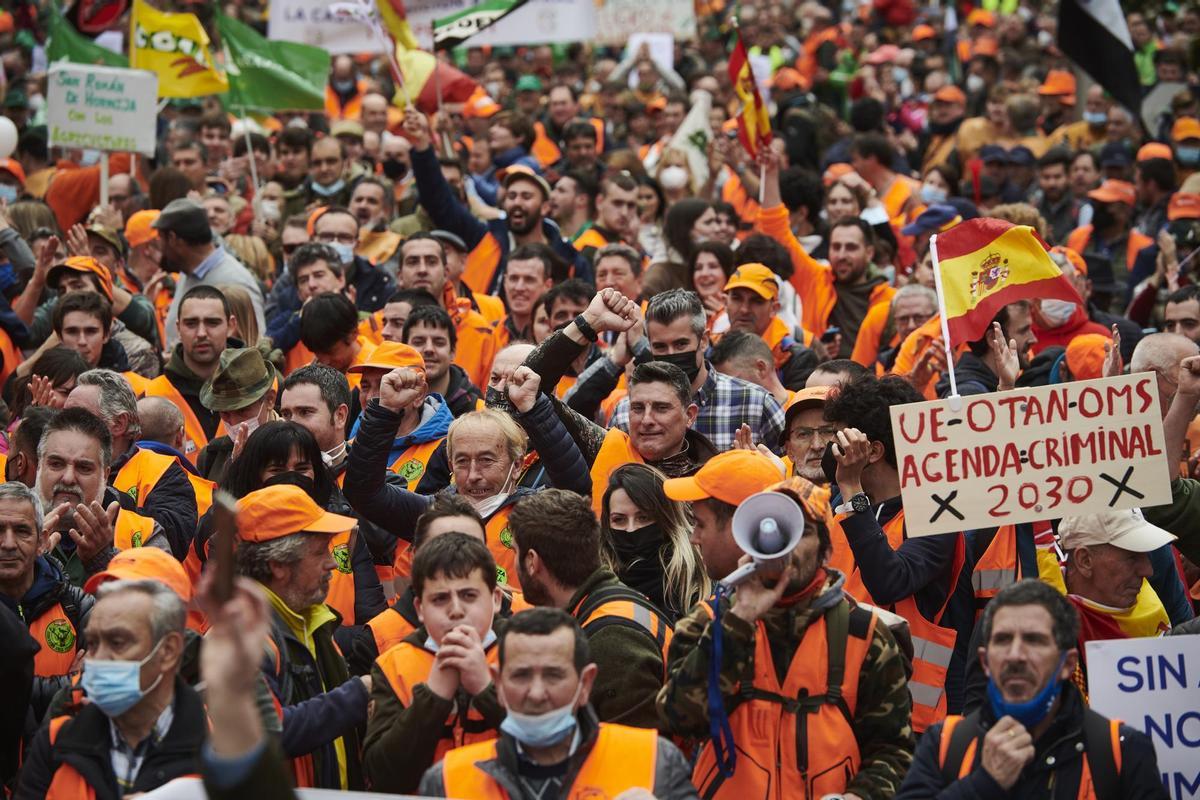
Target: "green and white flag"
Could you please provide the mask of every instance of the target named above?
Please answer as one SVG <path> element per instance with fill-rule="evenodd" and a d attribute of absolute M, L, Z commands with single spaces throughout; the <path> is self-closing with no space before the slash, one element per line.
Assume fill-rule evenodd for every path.
<path fill-rule="evenodd" d="M 72 63 L 98 65 L 117 67 L 128 67 L 128 59 L 123 55 L 99 45 L 76 30 L 57 8 L 56 4 L 52 3 L 49 12 L 47 29 L 49 36 L 46 48 L 47 61 L 51 64 L 66 61 Z"/>
<path fill-rule="evenodd" d="M 226 56 L 224 65 L 229 83 L 229 91 L 222 98 L 227 108 L 261 111 L 292 110 L 320 110 L 324 108 L 325 85 L 330 69 L 330 54 L 322 48 L 292 42 L 266 39 L 244 23 L 218 12 L 215 16 L 217 28 Z"/>
<path fill-rule="evenodd" d="M 475 5 L 448 17 L 435 20 L 433 26 L 434 46 L 435 50 L 454 48 L 522 6 L 527 0 L 484 0 Z"/>

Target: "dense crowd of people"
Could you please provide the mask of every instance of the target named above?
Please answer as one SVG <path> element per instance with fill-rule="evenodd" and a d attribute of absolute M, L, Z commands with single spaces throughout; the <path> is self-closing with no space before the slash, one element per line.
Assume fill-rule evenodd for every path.
<path fill-rule="evenodd" d="M 232 117 L 218 96 L 163 102 L 155 158 L 48 147 L 44 3 L 0 11 L 3 113 L 20 132 L 14 153 L 0 162 L 0 349 L 4 436 L 0 438 L 0 612 L 5 723 L 0 779 L 14 798 L 121 798 L 200 774 L 211 798 L 291 797 L 292 786 L 468 798 L 1165 798 L 1151 739 L 1088 708 L 1087 642 L 1193 633 L 1200 588 L 1200 295 L 1192 259 L 1200 244 L 1200 9 L 1173 3 L 1125 18 L 1145 103 L 1126 109 L 1061 54 L 1053 10 L 1028 1 L 940 6 L 763 1 L 742 3 L 736 24 L 767 95 L 773 135 L 752 157 L 737 137 L 742 105 L 728 67 L 733 8 L 697 2 L 697 37 L 676 40 L 671 64 L 640 48 L 592 46 L 464 47 L 439 54 L 478 86 L 467 101 L 405 108 L 385 57 L 334 55 L 323 111 Z M 890 409 L 950 394 L 948 352 L 962 396 L 1149 371 L 1155 378 L 1172 473 L 1171 504 L 929 536 L 908 536 Z M 1002 307 L 980 340 L 944 342 L 930 239 L 980 216 L 1033 227 L 1075 292 L 1074 300 L 1029 297 Z M 719 589 L 747 558 L 733 535 L 738 507 L 769 492 L 803 533 L 783 568 Z M 228 11 L 261 28 L 267 4 L 233 2 Z"/>

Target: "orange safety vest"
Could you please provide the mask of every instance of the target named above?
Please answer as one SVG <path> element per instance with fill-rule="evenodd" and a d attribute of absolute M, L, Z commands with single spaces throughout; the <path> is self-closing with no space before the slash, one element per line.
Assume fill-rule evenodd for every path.
<path fill-rule="evenodd" d="M 944 776 L 947 771 L 961 779 L 965 778 L 974 771 L 982 757 L 979 746 L 983 736 L 982 731 L 966 745 L 965 750 L 951 754 L 954 733 L 965 717 L 957 715 L 948 715 L 945 720 L 942 732 L 938 757 L 938 766 Z M 1094 800 L 1098 797 L 1088 753 L 1094 740 L 1088 735 L 1089 724 L 1085 719 L 1084 732 L 1086 746 L 1082 753 L 1082 764 L 1077 795 L 1077 800 Z M 1112 766 L 1115 770 L 1115 775 L 1119 776 L 1122 764 L 1120 720 L 1107 720 L 1106 743 L 1111 750 Z M 946 762 L 957 757 L 961 758 L 956 769 Z M 1097 747 L 1104 746 L 1099 742 L 1094 742 Z"/>
<path fill-rule="evenodd" d="M 548 168 L 562 159 L 562 152 L 556 143 L 547 134 L 545 126 L 541 121 L 534 122 L 535 138 L 530 152 L 539 162 L 543 168 Z M 586 119 L 596 131 L 597 141 L 597 153 L 604 153 L 604 122 L 600 119 L 592 117 Z"/>
<path fill-rule="evenodd" d="M 330 120 L 334 121 L 346 119 L 351 120 L 356 120 L 360 118 L 362 101 L 367 89 L 366 80 L 358 80 L 355 93 L 343 106 L 340 99 L 331 86 L 325 86 L 325 111 Z"/>
<path fill-rule="evenodd" d="M 130 385 L 136 397 L 140 398 L 144 396 L 146 389 L 152 380 L 132 371 L 122 372 L 123 376 Z"/>
<path fill-rule="evenodd" d="M 331 537 L 329 545 L 330 552 L 333 556 L 335 563 L 326 597 L 324 602 L 341 616 L 344 625 L 352 625 L 355 621 L 355 581 L 349 544 L 351 530 L 347 530 Z"/>
<path fill-rule="evenodd" d="M 200 452 L 208 443 L 208 439 L 198 419 L 187 402 L 165 374 L 153 379 L 146 388 L 145 396 L 156 396 L 166 398 L 178 407 L 184 418 L 185 437 L 183 451 L 194 466 Z M 226 434 L 225 425 L 220 423 L 214 436 L 219 437 Z"/>
<path fill-rule="evenodd" d="M 19 351 L 15 346 L 7 333 L 0 330 L 0 384 L 6 381 L 9 376 L 23 360 Z"/>
<path fill-rule="evenodd" d="M 79 641 L 77 629 L 60 603 L 56 603 L 35 619 L 29 622 L 28 628 L 31 636 L 41 647 L 34 657 L 34 676 L 47 677 L 67 675 L 74 661 Z"/>
<path fill-rule="evenodd" d="M 389 469 L 407 481 L 406 490 L 416 492 L 417 487 L 426 470 L 430 460 L 445 437 L 410 446 L 392 463 Z M 412 543 L 399 540 L 392 568 L 392 578 L 398 576 L 407 578 L 411 575 L 412 553 Z"/>
<path fill-rule="evenodd" d="M 915 194 L 916 186 L 914 181 L 898 174 L 880 199 L 892 224 L 897 225 L 907 222 L 904 215 L 906 206 Z"/>
<path fill-rule="evenodd" d="M 398 644 L 384 652 L 377 658 L 376 663 L 399 701 L 406 707 L 411 706 L 414 688 L 427 680 L 435 661 L 435 654 L 421 647 L 406 641 Z M 453 710 L 438 735 L 438 741 L 433 760 L 434 764 L 456 747 L 494 739 L 497 735 L 497 730 L 487 727 L 482 715 L 471 704 L 463 715 Z M 498 666 L 498 648 L 494 643 L 485 649 L 487 664 Z"/>
<path fill-rule="evenodd" d="M 750 196 L 740 178 L 729 166 L 723 168 L 727 177 L 721 189 L 721 199 L 733 207 L 741 224 L 737 236 L 739 240 L 748 237 L 761 209 L 760 205 L 755 198 Z"/>
<path fill-rule="evenodd" d="M 112 481 L 113 488 L 123 495 L 128 495 L 139 508 L 143 507 L 152 491 L 168 469 L 176 463 L 175 457 L 141 448 L 124 464 Z"/>
<path fill-rule="evenodd" d="M 114 547 L 119 551 L 140 547 L 153 536 L 155 523 L 153 519 L 125 509 L 119 509 L 114 534 Z"/>
<path fill-rule="evenodd" d="M 469 307 L 469 301 L 462 300 L 468 307 L 466 311 L 456 318 L 457 345 L 455 350 L 454 363 L 464 370 L 472 384 L 478 387 L 486 387 L 497 347 L 493 325 L 483 316 Z"/>
<path fill-rule="evenodd" d="M 666 674 L 667 654 L 673 635 L 673 626 L 654 609 L 648 600 L 642 603 L 642 595 L 622 584 L 614 586 L 600 587 L 583 598 L 570 612 L 586 635 L 590 636 L 600 629 L 611 624 L 618 624 L 643 630 L 654 640 L 661 653 L 665 680 Z"/>
<path fill-rule="evenodd" d="M 644 464 L 644 460 L 633 448 L 628 434 L 617 428 L 611 428 L 607 432 L 592 465 L 591 470 L 593 510 L 599 516 L 602 510 L 602 500 L 608 486 L 610 476 L 618 467 L 632 463 Z"/>
<path fill-rule="evenodd" d="M 817 57 L 821 46 L 828 42 L 838 44 L 839 32 L 838 28 L 832 25 L 810 36 L 804 42 L 801 54 L 796 63 L 796 69 L 811 83 L 815 77 L 818 67 Z"/>
<path fill-rule="evenodd" d="M 472 296 L 480 314 L 493 328 L 503 320 L 506 314 L 506 310 L 502 301 L 498 296 L 484 294 L 477 292 L 471 292 Z"/>
<path fill-rule="evenodd" d="M 191 483 L 196 496 L 198 515 L 198 519 L 203 516 L 211 508 L 213 501 L 213 494 L 216 487 L 216 483 L 184 469 L 190 483 Z"/>
<path fill-rule="evenodd" d="M 914 730 L 919 733 L 945 718 L 947 700 L 945 690 L 948 671 L 957 638 L 957 631 L 926 619 L 919 610 L 914 597 L 910 596 L 893 605 L 890 609 L 907 620 L 914 645 L 913 672 L 908 684 L 913 701 L 912 720 Z M 864 585 L 846 536 L 839 525 L 843 516 L 833 517 L 831 529 L 833 552 L 829 564 L 846 576 L 844 590 L 861 602 L 877 606 Z M 882 527 L 890 547 L 896 551 L 905 539 L 903 509 Z M 960 533 L 956 547 L 951 574 L 957 576 L 965 562 L 965 544 Z M 945 602 L 936 616 L 937 621 L 942 618 L 954 592 L 955 585 L 949 586 Z"/>
<path fill-rule="evenodd" d="M 1132 270 L 1138 253 L 1144 248 L 1154 243 L 1153 239 L 1135 230 L 1130 230 L 1127 242 L 1126 255 L 1126 262 L 1127 270 Z M 1068 236 L 1067 246 L 1083 255 L 1088 245 L 1095 226 L 1089 224 L 1075 229 Z"/>
<path fill-rule="evenodd" d="M 298 341 L 295 345 L 286 352 L 284 364 L 284 374 L 285 376 L 302 367 L 313 363 L 315 359 L 315 355 L 302 342 Z"/>
<path fill-rule="evenodd" d="M 371 632 L 378 652 L 382 654 L 401 642 L 415 631 L 416 627 L 400 613 L 390 606 L 370 620 L 367 625 Z M 513 614 L 535 607 L 526 601 L 520 591 L 514 591 L 509 596 L 509 610 Z"/>
<path fill-rule="evenodd" d="M 485 523 L 486 544 L 496 563 L 497 582 L 519 591 L 520 585 L 516 567 L 516 558 L 514 540 L 509 523 L 509 519 L 514 503 L 510 503 L 495 512 Z"/>
<path fill-rule="evenodd" d="M 658 731 L 609 723 L 601 723 L 595 743 L 575 776 L 569 791 L 563 795 L 568 800 L 602 800 L 615 797 L 628 790 L 639 788 L 652 793 L 655 783 Z M 460 797 L 475 800 L 507 800 L 508 794 L 492 777 L 477 766 L 479 762 L 495 759 L 497 755 L 497 743 L 494 739 L 457 748 L 448 752 L 443 763 L 444 793 L 446 797 Z"/>
<path fill-rule="evenodd" d="M 574 240 L 573 245 L 577 251 L 581 252 L 588 247 L 599 249 L 610 243 L 595 227 L 590 227 Z"/>
<path fill-rule="evenodd" d="M 872 611 L 864 637 L 849 634 L 850 607 L 843 601 L 810 625 L 791 660 L 785 679 L 780 686 L 764 622 L 756 622 L 753 684 L 740 686 L 728 718 L 739 753 L 733 776 L 726 778 L 720 773 L 712 743 L 707 741 L 697 759 L 692 778 L 702 797 L 724 800 L 747 798 L 815 798 L 843 793 L 862 762 L 853 725 L 860 673 L 873 637 L 876 617 Z M 702 604 L 711 613 L 711 606 Z"/>
<path fill-rule="evenodd" d="M 462 276 L 462 280 L 472 291 L 486 294 L 491 290 L 495 275 L 500 263 L 502 252 L 501 245 L 489 231 L 476 245 L 467 256 Z"/>
<path fill-rule="evenodd" d="M 1009 524 L 998 528 L 984 553 L 978 560 L 973 569 L 971 578 L 977 609 L 981 609 L 1002 589 L 1021 579 L 1021 567 L 1018 555 L 1016 526 Z"/>
<path fill-rule="evenodd" d="M 95 800 L 96 795 L 94 789 L 75 768 L 64 762 L 59 765 L 55 773 L 45 795 L 46 800 Z M 51 720 L 48 727 L 49 740 L 52 748 L 61 729 L 73 717 L 67 716 L 59 716 Z"/>

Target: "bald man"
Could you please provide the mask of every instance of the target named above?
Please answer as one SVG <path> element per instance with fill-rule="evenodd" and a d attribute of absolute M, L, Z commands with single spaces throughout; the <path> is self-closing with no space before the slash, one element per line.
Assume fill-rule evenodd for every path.
<path fill-rule="evenodd" d="M 182 453 L 185 438 L 184 419 L 181 411 L 175 404 L 163 397 L 150 396 L 139 399 L 137 406 L 139 417 L 141 421 L 143 441 L 155 442 L 169 447 Z"/>

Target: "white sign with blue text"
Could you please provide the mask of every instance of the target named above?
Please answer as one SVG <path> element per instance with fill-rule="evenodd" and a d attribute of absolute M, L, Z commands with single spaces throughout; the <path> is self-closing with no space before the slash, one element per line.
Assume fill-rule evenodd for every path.
<path fill-rule="evenodd" d="M 1163 783 L 1172 800 L 1200 799 L 1200 635 L 1087 642 L 1085 646 L 1090 706 L 1105 717 L 1118 719 L 1148 735 L 1153 742 Z"/>

